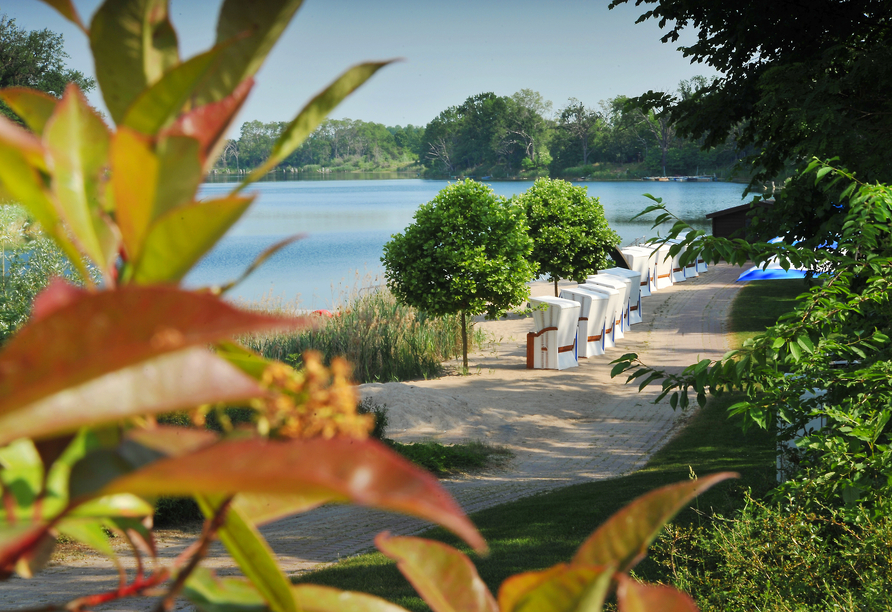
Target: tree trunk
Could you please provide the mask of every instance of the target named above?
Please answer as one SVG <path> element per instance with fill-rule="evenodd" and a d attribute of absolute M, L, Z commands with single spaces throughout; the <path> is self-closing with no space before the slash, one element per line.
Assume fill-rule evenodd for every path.
<path fill-rule="evenodd" d="M 467 325 L 467 317 L 466 313 L 463 309 L 460 314 L 461 318 L 462 351 L 463 357 L 463 374 L 467 374 L 468 368 L 468 348 Z"/>
<path fill-rule="evenodd" d="M 554 287 L 555 297 L 559 297 L 559 291 L 558 286 L 559 280 L 560 279 L 556 278 L 554 280 Z"/>

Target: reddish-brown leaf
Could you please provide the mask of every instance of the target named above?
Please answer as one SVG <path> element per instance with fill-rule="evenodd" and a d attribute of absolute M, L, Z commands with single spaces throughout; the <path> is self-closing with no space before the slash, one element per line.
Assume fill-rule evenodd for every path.
<path fill-rule="evenodd" d="M 173 125 L 162 132 L 162 136 L 187 136 L 199 140 L 202 164 L 206 166 L 208 159 L 213 157 L 213 153 L 225 134 L 236 114 L 244 103 L 254 84 L 253 78 L 247 78 L 237 86 L 229 96 L 219 101 L 206 104 L 198 107 L 180 116 Z"/>
<path fill-rule="evenodd" d="M 158 356 L 105 374 L 29 403 L 17 406 L 0 415 L 0 445 L 22 437 L 45 438 L 75 431 L 81 427 L 113 423 L 128 417 L 173 411 L 210 403 L 245 401 L 265 394 L 257 382 L 203 347 L 188 347 L 182 350 Z"/>
<path fill-rule="evenodd" d="M 603 524 L 581 545 L 573 559 L 573 564 L 592 565 L 615 565 L 618 572 L 626 572 L 637 564 L 645 555 L 646 551 L 666 522 L 672 519 L 689 501 L 715 484 L 727 479 L 738 477 L 737 473 L 723 472 L 694 480 L 666 486 L 650 492 L 638 498 L 614 514 Z"/>
<path fill-rule="evenodd" d="M 82 31 L 86 33 L 86 29 L 81 20 L 71 0 L 43 0 L 43 2 L 54 8 L 64 17 L 76 25 Z"/>
<path fill-rule="evenodd" d="M 375 544 L 380 551 L 397 562 L 397 567 L 434 612 L 498 612 L 498 606 L 495 599 L 479 576 L 474 565 L 464 553 L 442 543 L 415 537 L 391 537 L 386 532 L 376 536 Z"/>
<path fill-rule="evenodd" d="M 125 287 L 112 291 L 93 293 L 82 291 L 73 300 L 70 289 L 55 283 L 37 298 L 36 310 L 45 314 L 21 330 L 0 353 L 0 415 L 110 372 L 142 362 L 153 357 L 199 345 L 203 345 L 238 334 L 274 328 L 299 327 L 303 321 L 240 311 L 212 296 L 183 291 L 173 287 Z M 48 308 L 43 304 L 64 301 L 65 305 Z M 60 292 L 65 292 L 64 300 L 57 297 Z"/>
<path fill-rule="evenodd" d="M 170 457 L 178 457 L 211 445 L 220 440 L 217 433 L 204 429 L 160 425 L 149 429 L 133 429 L 127 432 L 125 438 L 137 442 L 142 445 Z"/>
<path fill-rule="evenodd" d="M 283 495 L 306 495 L 329 501 L 348 502 L 400 512 L 421 517 L 450 529 L 478 550 L 486 550 L 483 539 L 455 502 L 433 476 L 414 466 L 376 441 L 337 438 L 329 440 L 319 439 L 276 441 L 257 439 L 224 441 L 179 458 L 161 460 L 114 481 L 106 487 L 105 492 L 129 492 L 139 495 L 231 494 L 238 492 Z"/>
<path fill-rule="evenodd" d="M 642 584 L 625 575 L 618 575 L 617 598 L 619 612 L 649 612 L 657 610 L 664 612 L 698 612 L 698 608 L 690 596 L 669 586 Z"/>
<path fill-rule="evenodd" d="M 512 576 L 505 581 L 499 591 L 499 609 L 503 612 L 562 612 L 570 610 L 600 610 L 606 597 L 613 574 L 613 567 L 572 565 L 562 563 L 542 571 L 525 573 Z"/>

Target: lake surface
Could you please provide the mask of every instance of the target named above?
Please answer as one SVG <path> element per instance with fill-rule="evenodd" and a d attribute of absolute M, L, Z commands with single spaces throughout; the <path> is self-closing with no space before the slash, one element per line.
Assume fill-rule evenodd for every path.
<path fill-rule="evenodd" d="M 249 211 L 193 270 L 185 280 L 190 288 L 233 281 L 269 245 L 294 234 L 306 234 L 305 238 L 287 247 L 268 260 L 253 275 L 229 292 L 230 298 L 254 301 L 269 297 L 293 303 L 299 300 L 301 308 L 328 308 L 340 303 L 349 291 L 384 283 L 380 260 L 383 245 L 412 222 L 414 213 L 420 204 L 430 201 L 449 182 L 417 179 L 330 180 L 260 182 L 247 189 L 258 197 Z M 624 182 L 585 182 L 589 195 L 598 196 L 611 226 L 622 238 L 622 245 L 658 234 L 651 227 L 653 215 L 631 221 L 633 217 L 651 203 L 641 195 L 647 193 L 663 198 L 670 211 L 697 228 L 710 230 L 705 214 L 740 204 L 743 186 L 738 183 Z M 491 182 L 495 193 L 508 197 L 524 192 L 532 185 L 531 181 Z M 199 192 L 202 198 L 222 197 L 235 186 L 231 183 L 205 183 Z"/>

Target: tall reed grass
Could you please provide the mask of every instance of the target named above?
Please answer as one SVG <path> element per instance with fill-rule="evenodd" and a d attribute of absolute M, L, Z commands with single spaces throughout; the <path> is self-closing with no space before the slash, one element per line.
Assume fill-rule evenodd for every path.
<path fill-rule="evenodd" d="M 326 365 L 334 356 L 344 356 L 354 366 L 354 379 L 359 383 L 402 381 L 436 377 L 443 372 L 442 363 L 461 354 L 461 329 L 459 316 L 433 317 L 400 303 L 387 289 L 375 289 L 368 293 L 352 295 L 341 308 L 330 317 L 319 315 L 318 326 L 314 329 L 247 337 L 241 339 L 247 346 L 267 357 L 282 360 L 300 367 L 302 352 L 311 349 L 322 352 Z M 469 339 L 472 345 L 483 343 L 483 333 L 473 333 Z M 281 305 L 270 306 L 258 305 L 265 310 L 285 310 Z"/>

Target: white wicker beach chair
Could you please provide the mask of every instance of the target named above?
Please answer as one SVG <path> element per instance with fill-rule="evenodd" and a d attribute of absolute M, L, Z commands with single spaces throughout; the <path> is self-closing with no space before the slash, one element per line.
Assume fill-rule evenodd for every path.
<path fill-rule="evenodd" d="M 578 289 L 582 289 L 606 295 L 608 298 L 607 311 L 607 317 L 603 336 L 604 344 L 604 349 L 615 348 L 616 340 L 623 337 L 622 333 L 623 317 L 622 313 L 624 309 L 623 305 L 624 291 L 601 284 L 589 284 L 588 282 L 578 286 Z"/>
<path fill-rule="evenodd" d="M 604 354 L 605 346 L 605 333 L 608 323 L 608 314 L 612 316 L 612 311 L 608 313 L 609 298 L 606 294 L 591 291 L 581 287 L 561 289 L 560 298 L 573 300 L 580 303 L 581 307 L 578 325 L 577 342 L 577 352 L 580 359 Z"/>
<path fill-rule="evenodd" d="M 629 329 L 629 315 L 630 301 L 633 283 L 631 279 L 627 277 L 610 275 L 610 274 L 599 273 L 599 274 L 588 276 L 585 284 L 602 285 L 619 290 L 622 294 L 621 298 L 622 310 L 621 324 L 619 328 L 616 332 L 615 337 L 621 338 Z"/>
<path fill-rule="evenodd" d="M 642 314 L 641 285 L 641 276 L 639 272 L 623 268 L 615 267 L 598 272 L 598 276 L 603 274 L 627 278 L 631 281 L 628 316 L 628 324 L 631 325 L 641 323 L 643 320 Z"/>
<path fill-rule="evenodd" d="M 534 308 L 533 315 L 536 330 L 527 334 L 527 368 L 556 369 L 560 370 L 578 366 L 577 345 L 577 330 L 581 306 L 577 301 L 552 297 L 530 298 L 530 305 Z M 543 304 L 548 306 L 543 310 L 534 309 Z"/>
<path fill-rule="evenodd" d="M 653 258 L 653 251 L 636 247 L 626 247 L 621 250 L 626 260 L 634 271 L 638 272 L 640 276 L 640 295 L 648 298 L 655 289 L 653 272 L 655 265 L 655 261 Z"/>

